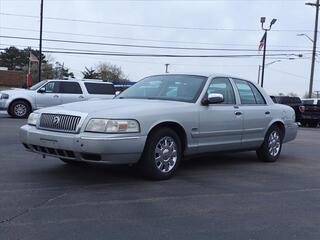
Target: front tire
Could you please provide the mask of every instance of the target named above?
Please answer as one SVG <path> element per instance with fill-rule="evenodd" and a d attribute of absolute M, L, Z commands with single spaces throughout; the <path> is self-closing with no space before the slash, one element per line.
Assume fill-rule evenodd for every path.
<path fill-rule="evenodd" d="M 160 128 L 151 133 L 147 140 L 145 148 L 141 159 L 138 164 L 139 169 L 142 175 L 147 178 L 153 180 L 165 180 L 171 178 L 175 173 L 178 167 L 182 157 L 181 142 L 179 137 L 176 132 L 169 128 Z"/>
<path fill-rule="evenodd" d="M 283 140 L 282 131 L 276 126 L 272 126 L 268 131 L 265 137 L 265 139 L 263 143 L 260 148 L 256 151 L 258 157 L 261 161 L 268 162 L 273 162 L 277 161 L 280 155 L 282 147 L 282 138 Z"/>
<path fill-rule="evenodd" d="M 14 101 L 10 106 L 8 111 L 11 116 L 15 118 L 27 118 L 29 115 L 31 111 L 31 108 L 27 101 L 21 100 L 16 100 L 18 101 Z"/>

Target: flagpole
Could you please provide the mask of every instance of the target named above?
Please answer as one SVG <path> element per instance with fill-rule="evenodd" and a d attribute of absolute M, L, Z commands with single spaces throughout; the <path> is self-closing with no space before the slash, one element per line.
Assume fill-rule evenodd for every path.
<path fill-rule="evenodd" d="M 31 71 L 31 61 L 29 56 L 28 72 L 29 75 Z"/>
<path fill-rule="evenodd" d="M 38 82 L 42 81 L 41 80 L 41 70 L 42 54 L 42 36 L 43 20 L 43 0 L 41 0 L 40 13 L 40 31 L 39 48 L 39 64 L 38 68 L 39 66 L 38 75 Z"/>
<path fill-rule="evenodd" d="M 264 83 L 264 79 L 265 65 L 266 52 L 267 38 L 267 30 L 265 30 L 264 40 L 264 44 L 263 57 L 262 69 L 261 80 L 261 87 L 263 88 Z"/>

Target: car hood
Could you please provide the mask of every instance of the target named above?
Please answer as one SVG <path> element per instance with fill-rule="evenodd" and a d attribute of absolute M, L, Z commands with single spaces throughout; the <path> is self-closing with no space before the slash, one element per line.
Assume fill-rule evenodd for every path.
<path fill-rule="evenodd" d="M 110 100 L 104 100 L 88 101 L 72 103 L 43 109 L 36 111 L 39 112 L 61 113 L 65 114 L 69 112 L 78 112 L 90 115 L 96 117 L 112 117 L 116 118 L 121 117 L 126 117 L 131 118 L 137 116 L 147 115 L 150 114 L 154 115 L 158 113 L 170 112 L 178 108 L 190 106 L 191 103 L 180 102 L 172 101 L 159 100 L 137 99 L 112 99 Z"/>
<path fill-rule="evenodd" d="M 20 88 L 11 88 L 13 89 L 4 90 L 0 91 L 0 93 L 10 94 L 12 95 L 16 93 L 20 93 L 24 92 L 26 93 L 30 93 L 31 90 Z"/>

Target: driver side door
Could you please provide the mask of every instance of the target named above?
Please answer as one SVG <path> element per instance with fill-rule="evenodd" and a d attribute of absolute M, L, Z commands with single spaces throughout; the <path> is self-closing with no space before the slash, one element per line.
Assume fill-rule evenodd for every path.
<path fill-rule="evenodd" d="M 242 114 L 239 110 L 236 100 L 234 89 L 229 78 L 223 77 L 217 77 L 212 80 L 208 88 L 207 94 L 214 93 L 223 94 L 224 100 L 222 103 L 212 104 L 205 106 L 201 106 L 199 115 L 200 119 L 199 130 L 198 135 L 199 151 L 203 152 L 222 151 L 232 149 L 239 149 L 241 146 L 241 139 L 243 128 L 243 118 Z"/>
<path fill-rule="evenodd" d="M 41 88 L 42 90 L 44 87 L 45 91 L 43 92 L 42 92 L 39 90 L 37 91 L 36 96 L 36 104 L 37 108 L 41 108 L 53 106 L 62 104 L 62 100 L 60 90 L 60 82 L 58 81 L 51 81 Z"/>

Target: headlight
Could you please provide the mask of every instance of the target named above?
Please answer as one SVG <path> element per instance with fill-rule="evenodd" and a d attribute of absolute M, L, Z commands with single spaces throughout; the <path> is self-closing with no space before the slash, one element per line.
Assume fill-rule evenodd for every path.
<path fill-rule="evenodd" d="M 8 99 L 9 97 L 9 95 L 4 93 L 3 93 L 1 94 L 0 95 L 0 99 Z"/>
<path fill-rule="evenodd" d="M 39 118 L 40 114 L 38 113 L 31 113 L 28 118 L 28 122 L 27 120 L 28 125 L 32 125 L 35 126 Z"/>
<path fill-rule="evenodd" d="M 135 133 L 140 132 L 140 130 L 139 123 L 135 120 L 124 120 L 104 119 L 91 119 L 88 123 L 86 127 L 85 131 L 90 132 L 112 133 Z"/>

